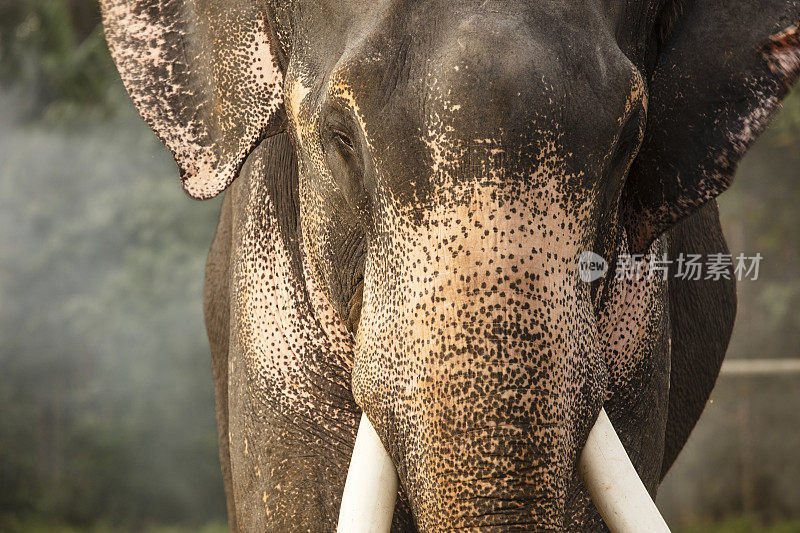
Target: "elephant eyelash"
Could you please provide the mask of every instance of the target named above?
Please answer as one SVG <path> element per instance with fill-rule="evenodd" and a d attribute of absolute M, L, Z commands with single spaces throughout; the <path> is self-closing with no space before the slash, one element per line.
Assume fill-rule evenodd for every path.
<path fill-rule="evenodd" d="M 332 138 L 342 147 L 347 150 L 353 152 L 355 151 L 355 147 L 353 142 L 351 138 L 346 134 L 341 131 L 337 130 L 332 130 L 331 133 Z"/>

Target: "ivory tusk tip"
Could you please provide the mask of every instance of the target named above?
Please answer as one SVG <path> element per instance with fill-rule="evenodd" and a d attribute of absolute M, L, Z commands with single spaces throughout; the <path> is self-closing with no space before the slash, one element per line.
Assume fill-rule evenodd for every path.
<path fill-rule="evenodd" d="M 579 462 L 579 471 L 594 503 L 612 533 L 629 533 L 648 532 L 659 533 L 670 532 L 668 527 L 638 475 L 614 429 L 604 409 L 602 409 L 582 451 Z"/>
<path fill-rule="evenodd" d="M 394 465 L 368 418 L 362 414 L 343 494 L 337 529 L 337 533 L 384 533 L 390 531 L 399 483 Z"/>

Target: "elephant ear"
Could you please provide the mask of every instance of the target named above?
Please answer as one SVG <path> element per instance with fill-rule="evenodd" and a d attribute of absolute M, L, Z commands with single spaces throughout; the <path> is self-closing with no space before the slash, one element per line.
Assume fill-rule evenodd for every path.
<path fill-rule="evenodd" d="M 800 72 L 800 3 L 796 0 L 671 0 L 671 13 L 677 13 L 676 4 L 683 3 L 682 10 L 663 43 L 650 80 L 650 98 L 647 129 L 642 147 L 632 166 L 624 192 L 621 214 L 633 253 L 644 253 L 661 233 L 728 188 L 741 157 L 766 127 Z"/>
<path fill-rule="evenodd" d="M 172 153 L 179 168 L 183 187 L 190 196 L 199 199 L 210 198 L 224 190 L 237 175 L 246 157 L 263 138 L 280 131 L 283 124 L 282 74 L 273 53 L 270 30 L 263 2 L 255 0 L 101 0 L 105 31 L 111 52 L 126 88 L 141 115 Z"/>

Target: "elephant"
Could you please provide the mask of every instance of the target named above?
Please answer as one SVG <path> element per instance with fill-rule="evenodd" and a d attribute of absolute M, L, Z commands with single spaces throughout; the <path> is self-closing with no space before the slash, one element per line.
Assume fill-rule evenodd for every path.
<path fill-rule="evenodd" d="M 334 531 L 361 413 L 372 425 L 400 479 L 393 531 L 601 531 L 608 530 L 577 471 L 579 456 L 602 409 L 606 412 L 643 484 L 652 497 L 692 431 L 715 384 L 737 312 L 733 278 L 693 280 L 658 275 L 616 276 L 620 258 L 632 256 L 643 272 L 653 273 L 652 257 L 727 253 L 715 198 L 730 186 L 739 160 L 766 127 L 800 73 L 800 0 L 372 0 L 101 0 L 105 32 L 113 57 L 134 105 L 177 162 L 182 187 L 191 198 L 207 199 L 226 191 L 206 267 L 205 316 L 212 357 L 221 462 L 231 531 Z M 590 282 L 579 279 L 578 258 L 587 250 L 607 260 L 610 273 Z"/>

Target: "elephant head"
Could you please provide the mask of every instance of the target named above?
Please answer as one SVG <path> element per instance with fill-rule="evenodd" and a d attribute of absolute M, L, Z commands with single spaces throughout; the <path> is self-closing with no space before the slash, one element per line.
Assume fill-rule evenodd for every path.
<path fill-rule="evenodd" d="M 357 403 L 373 425 L 398 472 L 415 524 L 422 530 L 460 528 L 560 530 L 591 522 L 593 510 L 575 470 L 578 458 L 602 406 L 632 434 L 647 407 L 662 421 L 666 383 L 650 376 L 669 367 L 663 285 L 653 280 L 617 282 L 610 277 L 586 284 L 578 275 L 578 257 L 589 249 L 611 261 L 619 253 L 663 250 L 661 234 L 727 189 L 739 159 L 763 129 L 800 71 L 800 3 L 794 0 L 724 1 L 644 0 L 640 1 L 266 0 L 103 0 L 106 33 L 125 85 L 142 115 L 176 158 L 185 191 L 194 198 L 211 198 L 234 182 L 250 153 L 273 136 L 288 134 L 296 180 L 277 181 L 257 164 L 244 167 L 253 188 L 268 181 L 270 189 L 291 188 L 296 212 L 301 288 L 284 286 L 259 264 L 284 265 L 278 245 L 252 238 L 250 256 L 235 257 L 239 299 L 231 306 L 233 349 L 263 379 L 295 367 L 301 353 L 286 347 L 285 339 L 322 350 L 332 337 L 330 366 L 345 368 Z M 634 462 L 651 492 L 657 487 L 660 459 L 657 445 L 651 461 L 641 449 Z M 243 216 L 254 225 L 274 209 L 275 195 L 256 198 Z M 293 290 L 312 295 L 306 315 L 285 312 Z M 285 389 L 302 386 L 290 379 L 268 394 L 299 398 Z M 279 243 L 293 240 L 278 232 L 265 235 Z M 274 313 L 263 319 L 272 299 L 278 299 Z"/>

